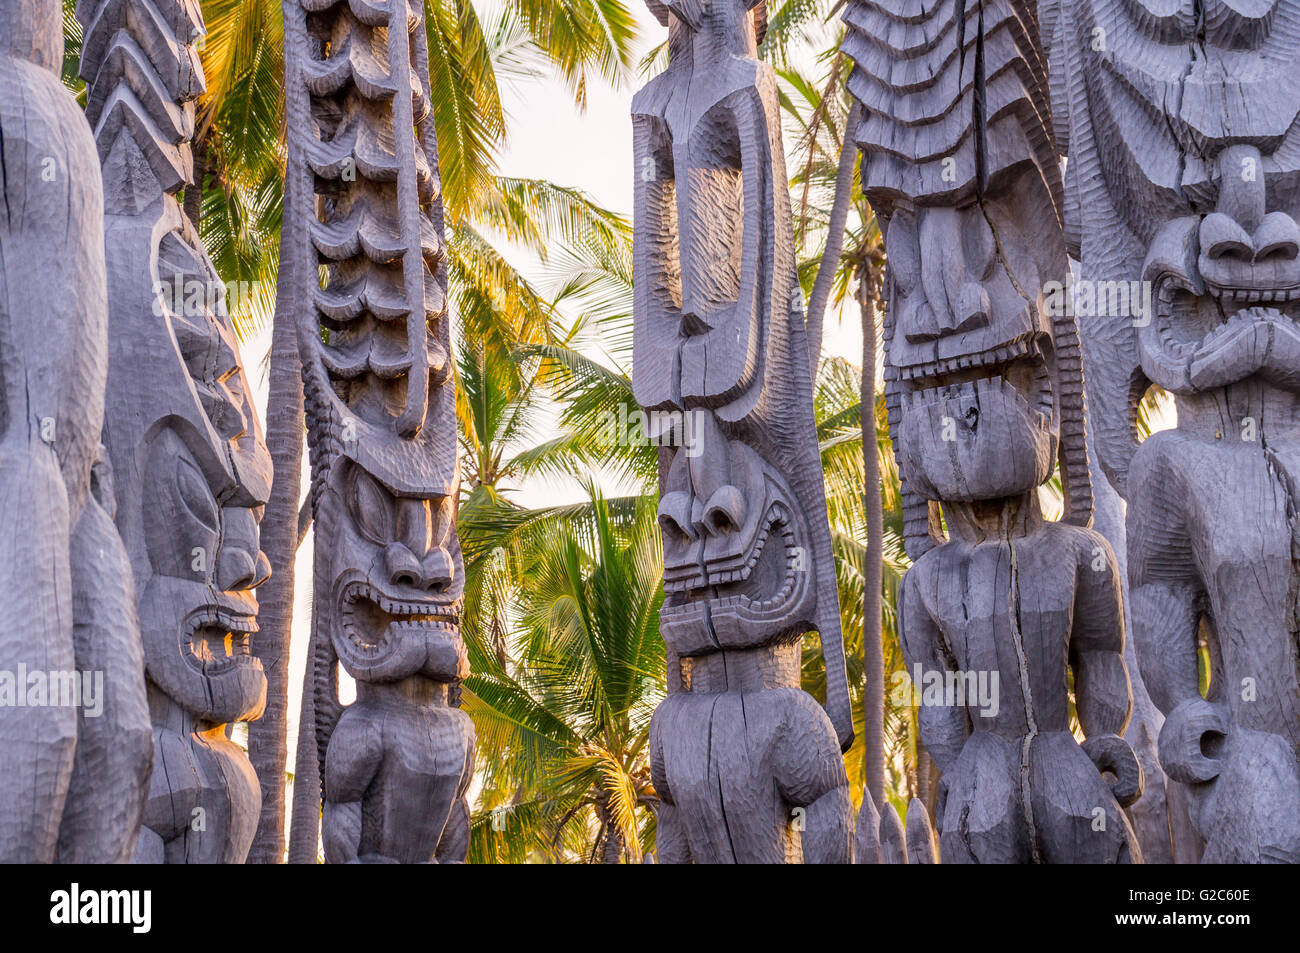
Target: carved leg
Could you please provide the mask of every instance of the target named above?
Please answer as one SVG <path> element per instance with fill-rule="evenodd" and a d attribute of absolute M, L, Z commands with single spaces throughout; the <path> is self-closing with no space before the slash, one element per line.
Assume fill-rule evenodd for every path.
<path fill-rule="evenodd" d="M 133 864 L 162 864 L 166 862 L 166 846 L 161 836 L 147 827 L 141 827 L 132 860 Z"/>
<path fill-rule="evenodd" d="M 332 864 L 359 863 L 358 850 L 361 836 L 362 818 L 362 801 L 336 802 L 326 800 L 323 809 L 322 837 L 326 862 Z"/>
<path fill-rule="evenodd" d="M 848 786 L 836 786 L 806 807 L 806 826 L 802 836 L 803 861 L 808 864 L 838 864 L 851 863 L 852 853 L 846 849 L 846 844 L 851 842 L 853 834 L 852 824 L 845 820 L 852 817 L 852 805 Z"/>
<path fill-rule="evenodd" d="M 967 741 L 952 768 L 944 774 L 945 796 L 940 851 L 943 863 L 1029 863 L 1032 859 L 1020 790 L 1020 753 L 1017 746 L 1003 738 L 988 732 L 975 732 Z"/>
<path fill-rule="evenodd" d="M 1068 732 L 1053 732 L 1035 736 L 1030 753 L 1030 780 L 1033 825 L 1040 858 L 1043 863 L 1120 863 L 1141 862 L 1141 852 L 1129 821 L 1097 768 Z"/>
<path fill-rule="evenodd" d="M 331 738 L 326 755 L 322 825 L 322 836 L 326 864 L 359 862 L 362 831 L 362 804 L 364 796 L 385 757 L 382 725 L 369 717 L 366 711 L 357 702 L 343 713 Z"/>
<path fill-rule="evenodd" d="M 808 695 L 799 689 L 783 689 L 763 694 L 782 697 L 771 699 L 775 706 L 784 709 L 783 729 L 776 739 L 774 757 L 776 781 L 784 797 L 803 811 L 802 850 L 804 862 L 810 864 L 846 864 L 852 862 L 853 810 L 849 788 L 834 728 L 824 710 Z"/>
<path fill-rule="evenodd" d="M 660 735 L 662 724 L 660 713 L 666 706 L 666 701 L 652 717 L 650 744 L 650 761 L 652 784 L 661 801 L 657 810 L 656 861 L 661 864 L 687 864 L 692 862 L 691 854 L 685 826 L 671 792 L 664 764 L 663 746 Z"/>

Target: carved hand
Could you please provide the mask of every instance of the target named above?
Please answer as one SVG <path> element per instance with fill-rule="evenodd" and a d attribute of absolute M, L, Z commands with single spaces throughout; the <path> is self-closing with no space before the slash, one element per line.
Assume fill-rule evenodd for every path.
<path fill-rule="evenodd" d="M 1195 698 L 1180 703 L 1168 714 L 1160 733 L 1158 745 L 1160 762 L 1167 774 L 1176 781 L 1189 784 L 1211 780 L 1220 773 L 1217 751 L 1228 728 L 1227 721 L 1216 707 L 1202 698 Z"/>
<path fill-rule="evenodd" d="M 1089 737 L 1081 747 L 1100 771 L 1115 774 L 1115 780 L 1109 784 L 1113 795 L 1123 808 L 1137 801 L 1144 789 L 1144 773 L 1130 745 L 1118 735 L 1106 733 Z"/>

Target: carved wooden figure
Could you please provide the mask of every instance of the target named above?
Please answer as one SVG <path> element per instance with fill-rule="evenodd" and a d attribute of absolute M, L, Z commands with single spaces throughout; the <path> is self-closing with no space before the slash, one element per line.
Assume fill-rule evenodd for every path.
<path fill-rule="evenodd" d="M 258 525 L 269 490 L 270 466 L 224 301 L 225 291 L 175 193 L 195 186 L 191 148 L 197 100 L 205 85 L 195 42 L 204 32 L 199 6 L 182 0 L 82 0 L 77 11 L 84 33 L 81 72 L 87 83 L 87 109 L 103 168 L 109 300 L 109 364 L 105 437 L 116 477 L 116 520 L 131 560 L 139 606 L 154 740 L 154 771 L 135 860 L 158 863 L 242 863 L 252 841 L 260 805 L 260 791 L 245 753 L 228 738 L 230 723 L 259 717 L 265 700 L 265 679 L 249 648 L 256 631 L 257 602 L 252 590 L 268 576 L 269 566 L 258 546 Z"/>
<path fill-rule="evenodd" d="M 464 575 L 455 525 L 459 481 L 442 210 L 421 4 L 400 0 L 305 0 L 286 5 L 286 53 L 296 65 L 289 86 L 291 208 L 302 241 L 287 250 L 303 280 L 299 333 L 309 429 L 315 538 L 315 603 L 312 676 L 324 798 L 323 837 L 327 862 L 457 862 L 465 859 L 469 836 L 468 791 L 475 748 L 473 725 L 457 705 L 469 662 L 458 629 Z M 339 662 L 357 682 L 357 701 L 343 709 L 336 692 Z M 317 280 L 318 264 L 329 269 L 324 288 Z"/>
<path fill-rule="evenodd" d="M 907 543 L 914 562 L 900 586 L 899 626 L 905 657 L 919 679 L 921 737 L 942 773 L 936 823 L 943 862 L 1128 862 L 1141 856 L 1124 810 L 1141 792 L 1141 769 L 1122 737 L 1131 710 L 1120 586 L 1110 547 L 1092 530 L 1079 343 L 1072 319 L 1046 314 L 1042 288 L 1066 275 L 1058 167 L 1049 124 L 1047 78 L 1033 5 L 1022 0 L 891 4 L 854 0 L 847 6 L 845 49 L 856 63 L 848 88 L 862 104 L 863 118 L 854 135 L 863 153 L 863 188 L 884 225 L 889 258 L 886 383 L 893 437 L 905 488 Z M 1046 521 L 1036 494 L 1058 461 L 1067 505 L 1063 522 Z M 1085 744 L 1070 733 L 1070 676 Z M 949 537 L 939 529 L 937 505 L 941 506 Z"/>
<path fill-rule="evenodd" d="M 669 693 L 651 723 L 651 772 L 659 798 L 659 862 L 848 862 L 852 855 L 852 810 L 841 752 L 852 736 L 835 582 L 813 414 L 801 295 L 797 282 L 775 75 L 755 57 L 766 9 L 754 0 L 667 0 L 652 6 L 669 25 L 670 66 L 636 95 L 633 106 L 636 165 L 634 391 L 661 443 L 661 500 L 665 593 L 660 628 L 669 653 Z M 820 633 L 828 670 L 826 711 L 800 688 L 800 638 L 813 629 Z"/>
<path fill-rule="evenodd" d="M 140 643 L 128 560 L 112 520 L 113 484 L 101 442 L 108 346 L 102 191 L 94 143 L 83 114 L 58 78 L 63 58 L 62 8 L 55 0 L 0 1 L 0 354 L 0 535 L 6 543 L 3 573 L 10 622 L 0 639 L 0 858 L 4 862 L 126 862 L 134 851 L 150 768 L 151 746 Z"/>
<path fill-rule="evenodd" d="M 1128 503 L 1128 569 L 1133 633 L 1144 682 L 1166 719 L 1159 737 L 1160 762 L 1168 776 L 1189 786 L 1192 820 L 1205 842 L 1205 862 L 1300 862 L 1300 680 L 1297 651 L 1300 536 L 1295 526 L 1300 469 L 1300 280 L 1300 89 L 1295 72 L 1300 49 L 1300 3 L 1293 0 L 1175 2 L 1055 1 L 1044 5 L 1044 20 L 1051 28 L 1052 83 L 1059 142 L 1070 158 L 1065 186 L 1067 235 L 1092 299 L 1074 304 L 1090 345 L 1089 373 L 1101 463 Z M 1153 382 L 1177 396 L 1177 427 L 1138 443 L 1135 403 Z M 1205 642 L 1210 660 L 1208 697 L 1199 690 L 1198 643 Z"/>

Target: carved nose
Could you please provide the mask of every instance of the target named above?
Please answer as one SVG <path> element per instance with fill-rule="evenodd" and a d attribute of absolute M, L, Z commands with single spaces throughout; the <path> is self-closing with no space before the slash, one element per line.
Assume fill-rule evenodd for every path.
<path fill-rule="evenodd" d="M 665 494 L 661 500 L 658 509 L 658 521 L 661 529 L 665 534 L 690 539 L 696 538 L 696 532 L 691 518 L 692 498 L 688 492 L 679 490 Z"/>
<path fill-rule="evenodd" d="M 427 592 L 443 592 L 449 588 L 454 578 L 452 561 L 446 550 L 440 547 L 433 549 L 421 559 L 402 543 L 391 543 L 384 550 L 384 566 L 392 585 Z"/>
<path fill-rule="evenodd" d="M 222 541 L 216 560 L 216 583 L 223 591 L 238 591 L 254 589 L 266 581 L 270 574 L 269 561 L 259 548 L 258 518 L 252 510 L 243 507 L 229 506 L 222 509 Z"/>
<path fill-rule="evenodd" d="M 259 551 L 254 555 L 245 549 L 237 547 L 223 547 L 218 561 L 217 580 L 218 586 L 224 591 L 240 591 L 254 589 L 263 584 L 270 576 L 269 562 L 265 555 Z"/>
<path fill-rule="evenodd" d="M 726 485 L 714 492 L 703 509 L 702 517 L 699 523 L 699 528 L 708 535 L 718 537 L 739 531 L 745 521 L 746 507 L 743 495 L 736 486 Z"/>
<path fill-rule="evenodd" d="M 960 287 L 954 309 L 940 318 L 940 323 L 945 334 L 962 333 L 988 325 L 991 307 L 988 292 L 977 282 L 966 282 Z"/>
<path fill-rule="evenodd" d="M 906 339 L 910 343 L 921 343 L 936 340 L 941 334 L 939 322 L 928 302 L 923 300 L 908 313 L 900 315 L 900 323 L 903 327 Z"/>

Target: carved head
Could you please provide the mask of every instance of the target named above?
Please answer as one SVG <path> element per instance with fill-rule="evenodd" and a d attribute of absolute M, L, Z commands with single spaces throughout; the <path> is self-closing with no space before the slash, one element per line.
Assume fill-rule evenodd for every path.
<path fill-rule="evenodd" d="M 816 591 L 811 566 L 812 542 L 805 515 L 786 478 L 742 440 L 727 438 L 711 414 L 698 413 L 696 439 L 673 455 L 659 505 L 659 522 L 663 537 L 665 601 L 661 613 L 661 634 L 677 655 L 687 656 L 723 648 L 751 647 L 798 636 L 815 627 Z"/>
<path fill-rule="evenodd" d="M 694 33 L 704 29 L 710 17 L 732 19 L 738 19 L 740 15 L 749 11 L 755 11 L 753 22 L 756 33 L 755 43 L 762 43 L 767 23 L 766 0 L 646 0 L 647 7 L 663 26 L 670 26 L 670 16 Z"/>
<path fill-rule="evenodd" d="M 634 253 L 636 311 L 633 387 L 639 404 L 647 408 L 709 407 L 732 421 L 751 411 L 759 399 L 771 340 L 770 316 L 789 313 L 793 294 L 784 271 L 794 265 L 778 236 L 789 229 L 789 202 L 774 186 L 773 170 L 785 179 L 778 128 L 774 130 L 775 90 L 764 70 L 737 66 L 711 86 L 692 79 L 689 59 L 683 67 L 671 68 L 638 98 L 633 107 L 638 172 L 635 215 L 638 233 Z M 697 0 L 701 11 L 713 10 L 708 0 Z M 670 109 L 659 99 L 665 95 L 676 104 Z M 740 0 L 729 1 L 739 11 Z"/>
<path fill-rule="evenodd" d="M 1055 331 L 1042 306 L 1041 287 L 1059 276 L 1064 251 L 1059 232 L 1033 227 L 1044 220 L 1021 215 L 1019 210 L 1037 207 L 1051 211 L 1050 199 L 1035 174 L 1014 178 L 1007 193 L 957 208 L 945 206 L 898 207 L 889 219 L 886 234 L 890 268 L 887 358 L 896 375 L 902 405 L 897 435 L 903 469 L 911 487 L 929 500 L 976 501 L 1019 495 L 1049 479 L 1058 455 L 1061 416 Z"/>
<path fill-rule="evenodd" d="M 107 236 L 110 264 L 125 289 L 131 286 L 136 307 L 113 301 L 106 440 L 114 463 L 118 501 L 117 519 L 133 564 L 148 677 L 166 694 L 201 720 L 216 724 L 258 717 L 265 702 L 265 681 L 260 662 L 250 655 L 258 611 L 254 590 L 269 576 L 269 565 L 259 546 L 259 525 L 270 489 L 271 467 L 224 304 L 224 291 L 192 228 L 171 197 L 162 197 L 161 226 L 149 217 L 108 217 Z M 150 256 L 151 236 L 160 234 Z"/>
<path fill-rule="evenodd" d="M 383 682 L 420 674 L 439 681 L 459 681 L 469 670 L 459 631 L 459 612 L 463 588 L 462 556 L 455 529 L 459 482 L 454 393 L 451 376 L 445 254 L 440 232 L 441 202 L 437 177 L 418 135 L 405 145 L 415 151 L 415 195 L 406 197 L 362 150 L 368 136 L 392 137 L 393 119 L 351 91 L 336 100 L 338 128 L 307 157 L 327 198 L 320 206 L 325 221 L 312 221 L 316 253 L 308 272 L 325 263 L 329 276 L 324 288 L 310 287 L 315 306 L 299 319 L 299 345 L 303 360 L 311 444 L 316 539 L 329 542 L 316 549 L 316 624 L 347 671 L 360 681 Z M 418 194 L 414 231 L 397 209 Z M 373 29 L 344 18 L 353 45 Z M 356 156 L 327 154 L 339 141 L 356 142 Z M 336 68 L 329 60 L 307 62 L 308 73 Z M 422 114 L 415 121 L 427 122 L 427 90 Z M 346 173 L 346 162 L 356 163 L 357 176 Z"/>
<path fill-rule="evenodd" d="M 459 610 L 463 589 L 462 557 L 455 527 L 459 475 L 455 436 L 454 393 L 446 381 L 447 363 L 425 368 L 420 429 L 409 439 L 398 433 L 404 410 L 413 405 L 406 393 L 410 375 L 386 379 L 369 367 L 350 377 L 321 374 L 326 366 L 341 364 L 345 337 L 332 333 L 330 345 L 314 340 L 323 364 L 306 379 L 310 422 L 320 436 L 313 443 L 313 480 L 317 538 L 331 541 L 317 551 L 318 598 L 316 623 L 325 627 L 336 655 L 353 677 L 368 681 L 389 681 L 416 674 L 451 682 L 467 675 L 467 661 L 459 633 Z M 366 337 L 358 332 L 350 339 L 373 354 L 385 339 L 377 333 Z"/>
<path fill-rule="evenodd" d="M 1293 0 L 1215 0 L 1171 6 L 1144 0 L 1118 6 L 1091 0 L 1079 4 L 1051 2 L 1053 72 L 1060 76 L 1053 108 L 1071 146 L 1066 180 L 1072 253 L 1082 260 L 1085 279 L 1143 282 L 1154 303 L 1154 315 L 1081 311 L 1078 322 L 1089 340 L 1089 392 L 1095 397 L 1098 453 L 1109 478 L 1124 493 L 1129 462 L 1137 446 L 1136 402 L 1153 382 L 1183 396 L 1221 387 L 1257 374 L 1256 343 L 1278 330 L 1294 334 L 1300 296 L 1300 150 L 1300 92 L 1293 80 L 1296 53 L 1300 46 L 1300 4 Z"/>
<path fill-rule="evenodd" d="M 936 519 L 924 515 L 934 502 L 987 500 L 1022 494 L 1048 479 L 1058 458 L 1066 494 L 1066 520 L 1085 525 L 1091 520 L 1092 498 L 1087 463 L 1080 353 L 1073 317 L 1045 309 L 1045 289 L 1068 278 L 1062 223 L 1061 177 L 1048 106 L 1048 79 L 1034 4 L 1021 0 L 989 0 L 971 8 L 937 3 L 928 11 L 892 9 L 866 0 L 850 0 L 845 9 L 844 50 L 856 63 L 847 85 L 863 109 L 853 136 L 862 150 L 862 186 L 884 229 L 889 264 L 886 319 L 886 397 L 902 476 L 907 547 L 913 559 L 939 539 Z"/>
<path fill-rule="evenodd" d="M 637 172 L 634 219 L 634 393 L 641 407 L 683 421 L 691 438 L 663 451 L 660 521 L 664 546 L 665 596 L 660 629 L 666 642 L 679 657 L 793 641 L 813 629 L 820 633 L 828 674 L 827 709 L 843 745 L 852 738 L 836 590 L 816 433 L 801 291 L 798 284 L 775 76 L 755 55 L 764 7 L 749 0 L 703 0 L 671 4 L 670 67 L 639 93 L 632 104 Z"/>

